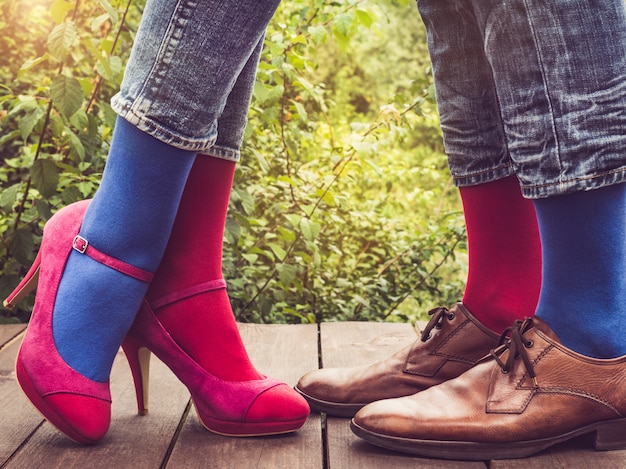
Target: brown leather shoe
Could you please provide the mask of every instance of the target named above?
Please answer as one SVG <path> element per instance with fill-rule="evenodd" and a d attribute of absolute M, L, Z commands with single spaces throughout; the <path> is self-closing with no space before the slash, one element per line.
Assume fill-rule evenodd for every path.
<path fill-rule="evenodd" d="M 344 368 L 332 368 L 316 370 L 303 376 L 294 388 L 305 397 L 313 411 L 324 412 L 334 416 L 351 417 L 366 404 L 383 399 L 409 395 L 458 376 L 470 368 L 498 344 L 499 336 L 484 326 L 460 303 L 448 310 L 444 308 L 437 308 L 431 311 L 432 318 L 417 341 L 388 358 L 370 365 Z"/>
<path fill-rule="evenodd" d="M 563 346 L 544 322 L 537 318 L 516 322 L 503 342 L 489 357 L 459 377 L 411 396 L 375 402 L 365 407 L 356 415 L 351 424 L 354 433 L 371 443 L 387 448 L 428 457 L 467 460 L 482 460 L 525 457 L 556 444 L 586 433 L 595 433 L 595 449 L 602 450 L 626 448 L 626 356 L 613 359 L 595 359 L 580 355 Z"/>

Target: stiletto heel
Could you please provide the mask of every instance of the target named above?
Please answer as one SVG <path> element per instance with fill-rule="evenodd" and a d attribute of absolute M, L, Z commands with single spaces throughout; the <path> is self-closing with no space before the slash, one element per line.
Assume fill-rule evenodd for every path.
<path fill-rule="evenodd" d="M 147 348 L 143 346 L 135 339 L 127 335 L 121 346 L 127 358 L 135 386 L 135 390 L 138 410 L 138 415 L 145 415 L 148 413 L 149 383 L 149 373 L 151 352 Z"/>
<path fill-rule="evenodd" d="M 13 305 L 36 287 L 38 288 L 32 315 L 16 361 L 16 377 L 24 393 L 41 414 L 52 424 L 71 439 L 82 444 L 92 444 L 101 439 L 107 431 L 110 423 L 111 405 L 109 382 L 98 382 L 86 377 L 68 365 L 58 352 L 52 332 L 52 323 L 57 293 L 70 254 L 74 250 L 127 275 L 137 278 L 150 278 L 152 274 L 113 258 L 91 247 L 87 240 L 78 235 L 89 201 L 82 201 L 68 206 L 57 212 L 46 224 L 40 250 L 34 263 L 27 275 L 5 303 Z"/>
<path fill-rule="evenodd" d="M 26 275 L 9 296 L 3 301 L 3 305 L 6 309 L 11 310 L 26 296 L 36 289 L 38 283 L 41 261 L 41 249 L 37 254 L 37 255 L 32 265 Z"/>

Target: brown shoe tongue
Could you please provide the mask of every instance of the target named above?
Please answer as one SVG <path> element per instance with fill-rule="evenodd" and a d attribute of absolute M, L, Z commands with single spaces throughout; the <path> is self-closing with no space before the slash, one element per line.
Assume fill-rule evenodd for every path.
<path fill-rule="evenodd" d="M 534 316 L 532 319 L 532 326 L 550 339 L 555 342 L 562 343 L 556 334 L 541 318 Z"/>

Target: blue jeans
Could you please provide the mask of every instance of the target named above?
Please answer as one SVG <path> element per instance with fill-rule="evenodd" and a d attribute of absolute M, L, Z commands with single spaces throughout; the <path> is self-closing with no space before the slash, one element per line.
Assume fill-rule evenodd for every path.
<path fill-rule="evenodd" d="M 417 0 L 418 8 L 426 26 L 446 152 L 455 182 L 458 186 L 476 185 L 516 174 L 526 197 L 538 198 L 591 189 L 626 181 L 626 6 L 623 0 Z"/>
<path fill-rule="evenodd" d="M 266 27 L 281 0 L 148 0 L 134 43 L 119 93 L 112 98 L 111 106 L 122 117 L 143 131 L 166 143 L 181 149 L 200 152 L 235 161 L 239 159 L 239 149 L 247 120 L 248 108 Z"/>

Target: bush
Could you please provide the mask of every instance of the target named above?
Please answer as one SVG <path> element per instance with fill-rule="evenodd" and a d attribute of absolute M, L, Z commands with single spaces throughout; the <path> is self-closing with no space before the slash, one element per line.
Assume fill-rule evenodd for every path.
<path fill-rule="evenodd" d="M 451 303 L 460 297 L 464 272 L 454 261 L 456 252 L 464 253 L 464 232 L 456 191 L 452 191 L 441 144 L 423 33 L 413 2 L 295 0 L 282 4 L 267 33 L 266 46 L 259 70 L 241 162 L 238 166 L 225 238 L 224 270 L 237 319 L 258 322 L 313 322 L 325 320 L 413 320 L 435 303 Z M 142 6 L 138 1 L 73 3 L 55 0 L 47 14 L 37 2 L 1 0 L 0 42 L 9 53 L 0 59 L 1 90 L 0 101 L 0 151 L 4 157 L 0 173 L 0 293 L 6 296 L 35 257 L 44 222 L 59 208 L 74 201 L 93 196 L 102 172 L 115 119 L 108 102 L 119 86 Z M 30 298 L 7 320 L 27 320 L 32 303 Z"/>

